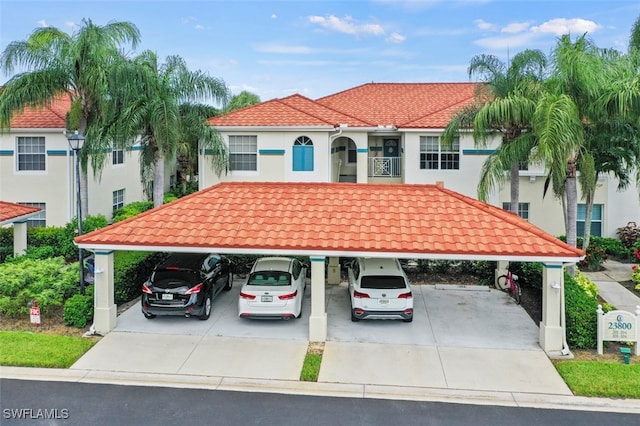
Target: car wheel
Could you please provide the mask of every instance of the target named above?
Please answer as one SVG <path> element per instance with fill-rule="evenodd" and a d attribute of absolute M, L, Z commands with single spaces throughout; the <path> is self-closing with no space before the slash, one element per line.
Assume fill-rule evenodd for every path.
<path fill-rule="evenodd" d="M 409 318 L 407 318 L 403 319 L 404 322 L 409 323 L 413 321 L 413 317 Z"/>
<path fill-rule="evenodd" d="M 212 308 L 212 297 L 210 293 L 206 298 L 204 304 L 204 313 L 198 318 L 201 320 L 207 320 L 210 316 Z"/>
<path fill-rule="evenodd" d="M 224 291 L 228 291 L 232 289 L 233 281 L 233 273 L 231 272 L 230 271 L 227 278 L 227 282 L 224 288 L 223 289 Z"/>
<path fill-rule="evenodd" d="M 144 311 L 142 311 L 143 314 L 145 318 L 150 319 L 152 319 L 156 317 L 156 315 L 154 314 L 149 313 Z"/>
<path fill-rule="evenodd" d="M 354 310 L 351 310 L 351 321 L 353 322 L 357 322 L 361 320 L 355 316 Z"/>

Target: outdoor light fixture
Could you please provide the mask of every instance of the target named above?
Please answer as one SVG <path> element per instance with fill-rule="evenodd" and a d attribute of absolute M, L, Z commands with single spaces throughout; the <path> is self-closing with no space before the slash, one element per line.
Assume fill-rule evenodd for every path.
<path fill-rule="evenodd" d="M 75 161 L 75 174 L 77 215 L 78 231 L 78 235 L 82 235 L 82 219 L 81 202 L 80 179 L 80 171 L 79 164 L 80 166 L 79 153 L 86 138 L 76 130 L 72 135 L 67 137 L 70 147 L 74 151 Z M 84 265 L 83 252 L 82 248 L 79 248 L 79 259 L 80 291 L 83 296 L 85 294 L 84 277 Z"/>

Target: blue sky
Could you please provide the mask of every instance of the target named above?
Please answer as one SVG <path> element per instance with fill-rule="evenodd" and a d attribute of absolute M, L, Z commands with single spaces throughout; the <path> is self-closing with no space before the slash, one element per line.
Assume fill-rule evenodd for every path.
<path fill-rule="evenodd" d="M 558 36 L 567 33 L 579 35 L 588 32 L 598 46 L 626 51 L 632 25 L 640 15 L 640 2 L 636 0 L 573 0 L 555 1 L 533 0 L 364 0 L 323 1 L 303 0 L 268 1 L 252 0 L 158 0 L 64 1 L 0 0 L 0 51 L 12 41 L 25 40 L 35 28 L 46 25 L 73 32 L 85 17 L 100 25 L 113 21 L 129 21 L 140 29 L 142 42 L 134 54 L 148 48 L 161 56 L 178 55 L 184 58 L 192 70 L 201 70 L 224 80 L 234 94 L 247 90 L 266 100 L 298 93 L 314 99 L 369 82 L 448 82 L 469 81 L 466 71 L 471 57 L 483 53 L 496 55 L 505 61 L 519 51 L 529 48 L 550 52 Z M 11 76 L 0 74 L 0 84 Z"/>

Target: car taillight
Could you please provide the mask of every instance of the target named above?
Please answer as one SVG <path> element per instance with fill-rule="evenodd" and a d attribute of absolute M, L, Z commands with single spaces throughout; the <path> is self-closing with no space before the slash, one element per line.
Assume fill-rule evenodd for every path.
<path fill-rule="evenodd" d="M 184 294 L 187 295 L 195 294 L 199 293 L 202 289 L 203 285 L 204 284 L 200 283 L 186 291 Z"/>
<path fill-rule="evenodd" d="M 357 298 L 370 298 L 370 296 L 366 293 L 364 293 L 357 291 L 354 290 L 354 297 Z"/>
<path fill-rule="evenodd" d="M 403 293 L 399 295 L 398 296 L 399 299 L 407 299 L 412 298 L 412 292 L 406 292 L 408 293 Z"/>
<path fill-rule="evenodd" d="M 256 298 L 256 296 L 254 295 L 242 292 L 240 292 L 240 297 L 243 299 L 251 300 L 255 300 Z"/>
<path fill-rule="evenodd" d="M 142 292 L 145 293 L 149 294 L 153 294 L 152 289 L 151 291 L 150 287 L 145 284 L 143 284 L 142 287 Z"/>
<path fill-rule="evenodd" d="M 297 294 L 297 290 L 292 293 L 278 296 L 279 299 L 282 300 L 290 300 L 295 298 Z"/>

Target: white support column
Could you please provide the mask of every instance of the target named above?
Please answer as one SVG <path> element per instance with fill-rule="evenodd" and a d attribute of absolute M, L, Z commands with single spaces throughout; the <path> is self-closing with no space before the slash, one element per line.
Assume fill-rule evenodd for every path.
<path fill-rule="evenodd" d="M 368 183 L 368 147 L 357 147 L 357 183 Z"/>
<path fill-rule="evenodd" d="M 335 284 L 340 284 L 341 279 L 339 259 L 338 257 L 330 257 L 329 260 L 328 270 L 327 277 L 327 283 L 337 285 Z"/>
<path fill-rule="evenodd" d="M 14 256 L 16 257 L 25 254 L 27 246 L 27 222 L 26 221 L 22 222 L 13 222 L 13 235 L 14 239 L 13 248 Z"/>
<path fill-rule="evenodd" d="M 327 331 L 327 318 L 325 298 L 325 257 L 310 257 L 311 265 L 311 311 L 309 321 L 309 340 L 313 342 L 322 342 L 326 341 Z"/>
<path fill-rule="evenodd" d="M 561 352 L 563 348 L 564 333 L 561 320 L 561 306 L 564 283 L 564 269 L 562 263 L 550 263 L 543 265 L 542 300 L 542 320 L 540 324 L 540 345 L 545 352 L 549 353 Z"/>
<path fill-rule="evenodd" d="M 497 265 L 495 270 L 494 273 L 494 285 L 497 290 L 499 286 L 497 281 L 500 276 L 505 275 L 506 275 L 509 267 L 509 262 L 507 261 L 497 261 Z"/>
<path fill-rule="evenodd" d="M 117 307 L 114 302 L 114 256 L 112 250 L 107 252 L 95 252 L 95 271 L 94 294 L 94 326 L 96 333 L 104 335 L 114 329 L 116 325 Z"/>

